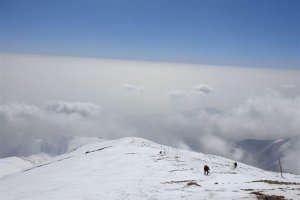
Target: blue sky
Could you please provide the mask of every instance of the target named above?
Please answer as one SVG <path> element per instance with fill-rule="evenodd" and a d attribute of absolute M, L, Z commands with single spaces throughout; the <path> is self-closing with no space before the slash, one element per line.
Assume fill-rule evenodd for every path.
<path fill-rule="evenodd" d="M 293 68 L 300 69 L 300 1 L 294 0 L 201 0 L 186 1 L 152 0 L 148 1 L 140 0 L 129 0 L 125 1 L 117 0 L 102 1 L 90 0 L 86 1 L 56 0 L 35 1 L 31 0 L 0 0 L 1 33 L 0 38 L 1 52 L 9 52 L 96 57 L 181 62 L 207 64 L 282 68 Z"/>

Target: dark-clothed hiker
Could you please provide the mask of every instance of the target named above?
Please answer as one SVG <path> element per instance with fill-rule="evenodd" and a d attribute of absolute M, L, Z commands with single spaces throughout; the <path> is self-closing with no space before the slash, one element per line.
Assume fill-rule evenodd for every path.
<path fill-rule="evenodd" d="M 237 162 L 235 162 L 234 165 L 234 169 L 238 168 L 237 167 Z"/>
<path fill-rule="evenodd" d="M 206 164 L 204 167 L 204 174 L 207 175 L 208 175 L 208 174 L 210 170 L 208 166 Z"/>

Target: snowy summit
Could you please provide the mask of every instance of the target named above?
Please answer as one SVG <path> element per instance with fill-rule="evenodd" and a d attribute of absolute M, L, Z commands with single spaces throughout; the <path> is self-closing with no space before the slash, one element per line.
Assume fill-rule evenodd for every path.
<path fill-rule="evenodd" d="M 71 152 L 46 160 L 41 163 L 0 178 L 0 199 L 11 200 L 44 200 L 48 199 L 81 200 L 85 199 L 94 200 L 105 199 L 110 200 L 121 199 L 201 199 L 300 199 L 300 176 L 286 173 L 283 174 L 283 179 L 279 173 L 265 171 L 239 162 L 234 170 L 234 161 L 217 156 L 187 151 L 161 145 L 139 138 L 130 137 L 117 140 L 99 142 L 83 146 Z M 204 176 L 203 165 L 209 165 L 210 173 Z M 5 170 L 5 165 L 1 165 L 1 170 Z M 12 163 L 8 166 L 12 168 Z"/>

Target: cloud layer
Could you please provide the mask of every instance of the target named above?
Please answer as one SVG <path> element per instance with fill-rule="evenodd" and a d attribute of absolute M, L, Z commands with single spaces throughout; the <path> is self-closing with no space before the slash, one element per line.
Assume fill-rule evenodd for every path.
<path fill-rule="evenodd" d="M 45 110 L 47 111 L 51 111 L 56 113 L 67 114 L 65 115 L 76 114 L 81 115 L 85 117 L 96 115 L 100 114 L 102 110 L 103 109 L 99 106 L 91 103 L 73 102 L 54 101 L 52 102 L 50 102 L 45 105 Z"/>
<path fill-rule="evenodd" d="M 122 127 L 115 119 L 113 115 L 103 112 L 100 106 L 91 103 L 55 101 L 47 103 L 42 107 L 38 107 L 33 105 L 23 104 L 5 104 L 1 105 L 0 110 L 1 133 L 0 138 L 0 156 L 2 157 L 18 155 L 29 155 L 41 151 L 40 146 L 37 144 L 44 139 L 60 138 L 56 140 L 64 140 L 68 137 L 73 136 L 97 136 L 105 138 L 113 138 L 125 136 L 131 132 Z"/>
<path fill-rule="evenodd" d="M 250 99 L 227 112 L 222 112 L 215 108 L 205 108 L 177 113 L 167 114 L 140 115 L 124 117 L 117 117 L 105 111 L 101 106 L 90 103 L 54 101 L 48 102 L 43 106 L 39 107 L 34 105 L 11 103 L 13 104 L 2 104 L 0 108 L 1 136 L 0 145 L 0 156 L 27 155 L 41 151 L 40 146 L 37 145 L 39 141 L 51 138 L 59 138 L 56 140 L 66 140 L 67 137 L 74 136 L 95 136 L 109 139 L 118 138 L 126 136 L 136 136 L 146 138 L 164 144 L 192 149 L 193 150 L 220 155 L 237 160 L 243 160 L 247 159 L 250 163 L 254 158 L 249 157 L 245 158 L 247 154 L 233 145 L 234 141 L 246 139 L 265 139 L 294 138 L 295 142 L 299 140 L 300 120 L 300 97 L 294 98 L 286 98 L 277 93 L 273 93 Z M 296 167 L 300 164 L 295 161 L 299 155 L 299 146 L 293 144 L 291 152 L 282 160 L 286 163 L 290 163 L 289 168 L 295 172 L 299 172 Z M 176 91 L 170 94 L 181 94 L 181 92 Z"/>

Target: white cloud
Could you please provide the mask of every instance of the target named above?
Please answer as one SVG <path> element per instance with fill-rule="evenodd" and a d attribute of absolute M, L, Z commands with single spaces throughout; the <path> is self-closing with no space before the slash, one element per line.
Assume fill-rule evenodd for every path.
<path fill-rule="evenodd" d="M 185 91 L 179 90 L 170 90 L 167 94 L 170 98 L 179 99 L 187 97 L 187 93 Z"/>
<path fill-rule="evenodd" d="M 143 86 L 139 86 L 131 84 L 123 84 L 122 87 L 123 90 L 131 92 L 136 92 L 143 93 L 145 92 L 145 88 Z"/>
<path fill-rule="evenodd" d="M 286 98 L 279 95 L 272 95 L 268 94 L 260 97 L 249 99 L 243 104 L 231 110 L 231 111 L 224 115 L 214 119 L 222 131 L 223 135 L 229 138 L 244 139 L 244 138 L 267 139 L 289 138 L 299 136 L 300 122 L 300 97 L 296 98 Z"/>
<path fill-rule="evenodd" d="M 280 87 L 286 89 L 291 89 L 296 88 L 296 85 L 290 84 L 283 84 L 285 85 L 281 85 Z"/>
<path fill-rule="evenodd" d="M 25 104 L 21 104 L 13 103 L 11 104 L 5 105 L 1 105 L 0 108 L 0 119 L 6 121 L 7 121 L 14 118 L 15 119 L 20 119 L 25 118 L 29 119 L 38 118 L 40 114 L 40 110 L 38 107 L 31 105 Z"/>
<path fill-rule="evenodd" d="M 199 92 L 201 92 L 201 93 L 206 95 L 207 94 L 211 93 L 211 92 L 215 90 L 211 87 L 205 84 L 198 84 L 200 85 L 195 85 L 193 88 Z"/>
<path fill-rule="evenodd" d="M 98 114 L 102 111 L 102 108 L 99 106 L 91 103 L 75 102 L 68 102 L 58 101 L 54 101 L 46 104 L 45 107 L 46 110 L 51 111 L 58 113 L 73 114 L 79 114 L 83 116 L 90 116 Z"/>
<path fill-rule="evenodd" d="M 298 137 L 300 128 L 300 97 L 296 98 L 286 98 L 279 95 L 272 95 L 268 94 L 262 96 L 249 99 L 244 103 L 226 112 L 214 112 L 212 108 L 208 109 L 201 109 L 165 115 L 140 116 L 134 120 L 132 120 L 130 126 L 137 128 L 141 136 L 157 136 L 156 142 L 164 137 L 182 140 L 193 141 L 191 142 L 196 144 L 190 148 L 197 149 L 197 142 L 194 140 L 205 135 L 215 135 L 223 138 L 229 141 L 234 141 L 246 139 L 281 139 Z"/>
<path fill-rule="evenodd" d="M 41 107 L 25 104 L 4 104 L 0 105 L 0 139 L 0 157 L 6 156 L 27 155 L 40 152 L 45 147 L 38 145 L 39 141 L 49 138 L 61 138 L 56 141 L 64 140 L 66 137 L 75 136 L 97 136 L 103 138 L 116 138 L 125 136 L 131 134 L 130 130 L 118 123 L 116 118 L 112 115 L 103 111 L 100 106 L 89 103 L 78 103 L 69 102 L 56 101 L 45 104 L 47 105 Z"/>
<path fill-rule="evenodd" d="M 204 135 L 206 136 L 202 136 L 199 140 L 200 140 L 201 150 L 202 152 L 206 152 L 212 154 L 219 155 L 223 156 L 228 157 L 235 160 L 240 160 L 243 158 L 244 154 L 241 150 L 234 147 L 227 141 L 224 139 L 215 135 Z"/>

